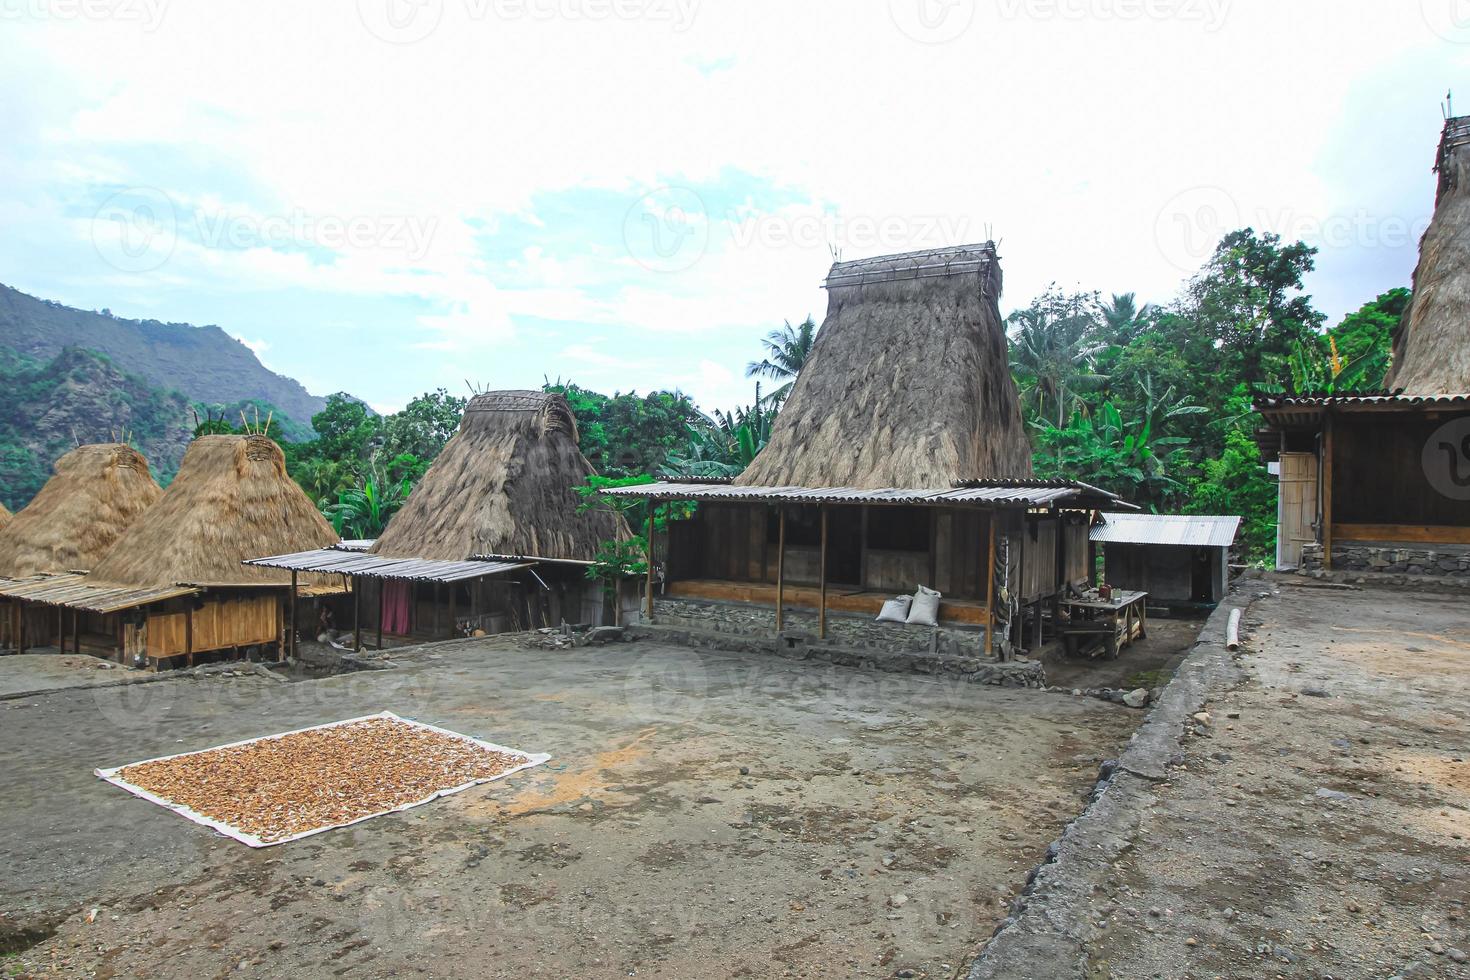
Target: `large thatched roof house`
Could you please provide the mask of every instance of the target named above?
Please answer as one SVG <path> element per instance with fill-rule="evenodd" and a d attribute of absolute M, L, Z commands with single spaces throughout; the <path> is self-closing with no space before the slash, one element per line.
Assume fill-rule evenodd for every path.
<path fill-rule="evenodd" d="M 1396 335 L 1387 391 L 1364 394 L 1302 393 L 1261 399 L 1257 405 L 1268 425 L 1257 436 L 1266 459 L 1280 463 L 1277 566 L 1470 574 L 1470 339 L 1470 116 L 1446 120 L 1434 162 L 1438 176 L 1434 217 L 1421 242 L 1412 302 Z"/>
<path fill-rule="evenodd" d="M 1387 379 L 1387 386 L 1415 396 L 1470 393 L 1470 117 L 1457 117 L 1446 122 L 1437 156 L 1438 179 L 1434 217 L 1421 242 L 1419 260 L 1413 279 L 1413 299 L 1394 342 L 1394 361 Z"/>
<path fill-rule="evenodd" d="M 998 304 L 1003 279 L 995 246 L 990 242 L 835 263 L 827 276 L 828 312 L 806 363 L 777 419 L 769 443 L 732 485 L 678 481 L 611 491 L 624 497 L 701 502 L 694 519 L 672 525 L 662 566 L 667 594 L 683 601 L 742 602 L 773 606 L 773 628 L 783 633 L 787 604 L 816 610 L 811 627 L 825 638 L 828 610 L 870 618 L 896 593 L 943 594 L 933 619 L 945 626 L 983 631 L 985 651 L 1020 628 L 1020 607 L 1028 607 L 1038 630 L 1044 601 L 1087 578 L 1087 510 L 1118 503 L 1111 494 L 1079 484 L 1036 481 Z M 895 630 L 895 641 L 935 650 L 929 632 L 904 638 Z M 644 610 L 654 614 L 652 581 Z"/>
<path fill-rule="evenodd" d="M 615 515 L 605 510 L 578 511 L 581 499 L 574 489 L 595 471 L 579 450 L 576 422 L 564 397 L 553 393 L 517 390 L 482 393 L 469 402 L 460 426 L 371 551 L 385 557 L 458 560 L 484 555 L 506 555 L 558 559 L 592 560 L 601 543 L 627 531 Z"/>
<path fill-rule="evenodd" d="M 1030 478 L 1033 469 L 1017 391 L 1010 372 L 1005 333 L 998 306 L 1003 278 L 993 243 L 836 263 L 827 277 L 828 311 L 809 358 L 778 417 L 769 444 L 735 483 L 748 486 L 947 487 L 958 481 Z"/>
<path fill-rule="evenodd" d="M 86 571 L 96 566 L 120 538 L 163 495 L 144 457 L 129 445 L 115 443 L 84 445 L 69 452 L 56 462 L 53 476 L 27 506 L 11 519 L 0 535 L 0 577 L 19 578 L 44 573 Z"/>
<path fill-rule="evenodd" d="M 92 570 L 94 580 L 135 585 L 248 586 L 289 583 L 289 574 L 277 570 L 241 565 L 243 559 L 331 545 L 339 536 L 287 472 L 281 448 L 264 435 L 211 435 L 198 438 L 188 447 L 174 481 L 152 511 L 120 538 L 111 553 Z"/>

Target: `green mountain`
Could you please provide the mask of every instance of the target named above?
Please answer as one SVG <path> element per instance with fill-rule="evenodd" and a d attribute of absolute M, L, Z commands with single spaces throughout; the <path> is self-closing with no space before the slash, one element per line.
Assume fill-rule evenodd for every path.
<path fill-rule="evenodd" d="M 89 350 L 68 347 L 49 360 L 38 360 L 0 346 L 0 500 L 14 511 L 26 504 L 51 475 L 52 463 L 71 448 L 89 442 L 129 441 L 147 457 L 159 482 L 167 484 L 176 472 L 195 425 L 195 406 L 182 394 L 159 389 L 144 378 L 122 371 L 110 358 Z"/>
<path fill-rule="evenodd" d="M 237 406 L 248 403 L 269 404 L 303 427 L 309 427 L 311 418 L 325 407 L 325 398 L 314 396 L 296 381 L 265 369 L 251 350 L 216 326 L 197 327 L 187 324 L 116 318 L 107 311 L 96 313 L 75 309 L 0 285 L 0 344 L 39 362 L 55 358 L 66 348 L 86 348 L 106 355 L 121 371 L 141 377 L 164 391 L 178 391 L 192 401 L 207 405 Z"/>

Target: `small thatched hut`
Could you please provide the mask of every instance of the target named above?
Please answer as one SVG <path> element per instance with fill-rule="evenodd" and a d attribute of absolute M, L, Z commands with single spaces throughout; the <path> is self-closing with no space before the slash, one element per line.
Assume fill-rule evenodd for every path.
<path fill-rule="evenodd" d="M 941 592 L 936 624 L 950 630 L 945 646 L 957 650 L 970 644 L 963 631 L 983 632 L 986 651 L 1013 634 L 1020 643 L 1021 608 L 1028 610 L 1037 637 L 1046 605 L 1072 583 L 1086 583 L 1088 510 L 1117 502 L 1111 495 L 1086 485 L 1034 481 L 1017 389 L 1010 374 L 1006 339 L 998 305 L 1002 276 L 993 242 L 834 264 L 827 278 L 829 309 L 809 357 L 775 423 L 770 442 L 733 484 L 677 483 L 619 489 L 620 496 L 701 502 L 694 519 L 673 524 L 662 561 L 666 590 L 674 604 L 713 600 L 773 606 L 775 631 L 785 631 L 787 603 L 815 611 L 810 627 L 825 638 L 829 610 L 869 621 L 894 594 Z M 939 642 L 930 631 L 886 627 L 896 643 L 933 651 Z M 715 605 L 690 619 L 719 621 L 724 607 Z M 647 612 L 654 613 L 650 580 Z"/>
<path fill-rule="evenodd" d="M 579 449 L 577 428 L 569 405 L 561 394 L 514 390 L 482 393 L 469 402 L 459 428 L 369 553 L 380 558 L 414 560 L 413 577 L 385 574 L 363 581 L 363 597 L 380 602 L 379 627 L 390 635 L 428 637 L 571 622 L 601 622 L 601 591 L 584 574 L 603 542 L 630 534 L 620 516 L 603 509 L 583 510 L 576 490 L 594 471 Z M 464 569 L 446 568 L 441 577 L 429 563 L 459 562 L 489 556 L 519 559 L 525 568 L 486 564 L 484 577 L 466 579 Z"/>
<path fill-rule="evenodd" d="M 53 475 L 31 502 L 0 531 L 0 576 L 14 579 L 45 573 L 86 571 L 97 565 L 119 538 L 163 495 L 144 457 L 129 445 L 113 443 L 80 446 L 57 460 Z"/>
<path fill-rule="evenodd" d="M 1434 218 L 1422 240 L 1412 302 L 1396 335 L 1387 391 L 1366 394 L 1304 393 L 1260 399 L 1257 405 L 1268 425 L 1257 436 L 1265 458 L 1279 467 L 1277 564 L 1279 568 L 1375 570 L 1462 574 L 1470 567 L 1470 116 L 1447 119 L 1436 155 L 1437 186 Z"/>
<path fill-rule="evenodd" d="M 0 589 L 0 593 L 31 603 L 73 611 L 72 644 L 103 649 L 131 662 L 158 664 L 197 654 L 277 646 L 283 642 L 285 605 L 292 580 L 290 572 L 242 565 L 244 558 L 328 546 L 338 539 L 334 531 L 286 472 L 282 450 L 263 435 L 214 435 L 199 438 L 188 447 L 173 483 L 149 510 L 122 533 L 89 575 L 33 579 Z"/>

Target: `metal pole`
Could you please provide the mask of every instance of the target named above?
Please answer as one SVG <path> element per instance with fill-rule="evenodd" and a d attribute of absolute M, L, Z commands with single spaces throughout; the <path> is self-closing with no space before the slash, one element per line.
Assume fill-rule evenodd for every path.
<path fill-rule="evenodd" d="M 827 571 L 828 549 L 828 508 L 824 503 L 820 508 L 820 535 L 821 539 L 819 563 L 819 639 L 825 639 L 827 634 Z"/>
<path fill-rule="evenodd" d="M 786 516 L 784 508 L 780 508 L 778 512 L 779 516 L 777 575 L 776 630 L 778 634 L 782 632 L 784 627 L 784 565 L 786 530 Z"/>

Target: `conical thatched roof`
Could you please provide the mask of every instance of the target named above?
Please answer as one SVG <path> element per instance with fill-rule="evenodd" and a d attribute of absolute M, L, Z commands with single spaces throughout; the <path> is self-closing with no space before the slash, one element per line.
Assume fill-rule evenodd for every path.
<path fill-rule="evenodd" d="M 339 538 L 299 486 L 287 474 L 282 450 L 270 438 L 259 435 L 211 435 L 198 438 L 187 449 L 176 477 L 157 504 L 122 536 L 105 559 L 93 568 L 92 580 L 132 586 L 286 584 L 291 580 L 288 571 L 242 566 L 241 560 L 326 547 Z"/>
<path fill-rule="evenodd" d="M 1003 280 L 993 244 L 989 243 L 834 264 L 827 280 L 829 309 L 807 362 L 778 417 L 768 445 L 735 483 L 758 486 L 946 488 L 960 480 L 1023 479 L 1033 475 L 1017 390 L 1010 373 L 1005 332 L 997 304 Z"/>
<path fill-rule="evenodd" d="M 112 443 L 85 445 L 68 452 L 55 463 L 53 476 L 29 504 L 13 517 L 0 534 L 0 576 L 18 578 L 43 573 L 88 570 L 101 561 L 120 537 L 163 495 L 150 473 L 146 459 L 130 445 Z"/>
<path fill-rule="evenodd" d="M 1388 388 L 1403 388 L 1407 393 L 1421 395 L 1470 393 L 1470 116 L 1447 120 L 1439 150 L 1437 168 L 1439 177 L 1435 215 L 1421 242 L 1419 262 L 1414 275 L 1412 302 L 1394 342 L 1394 362 L 1386 381 Z"/>
<path fill-rule="evenodd" d="M 594 472 L 578 447 L 577 428 L 569 406 L 561 395 L 532 391 L 504 391 L 481 394 L 470 401 L 458 430 L 374 546 L 373 553 L 389 557 L 454 560 L 489 554 L 591 560 L 602 542 L 628 532 L 620 517 L 599 509 L 577 513 L 581 498 L 572 490 Z"/>

